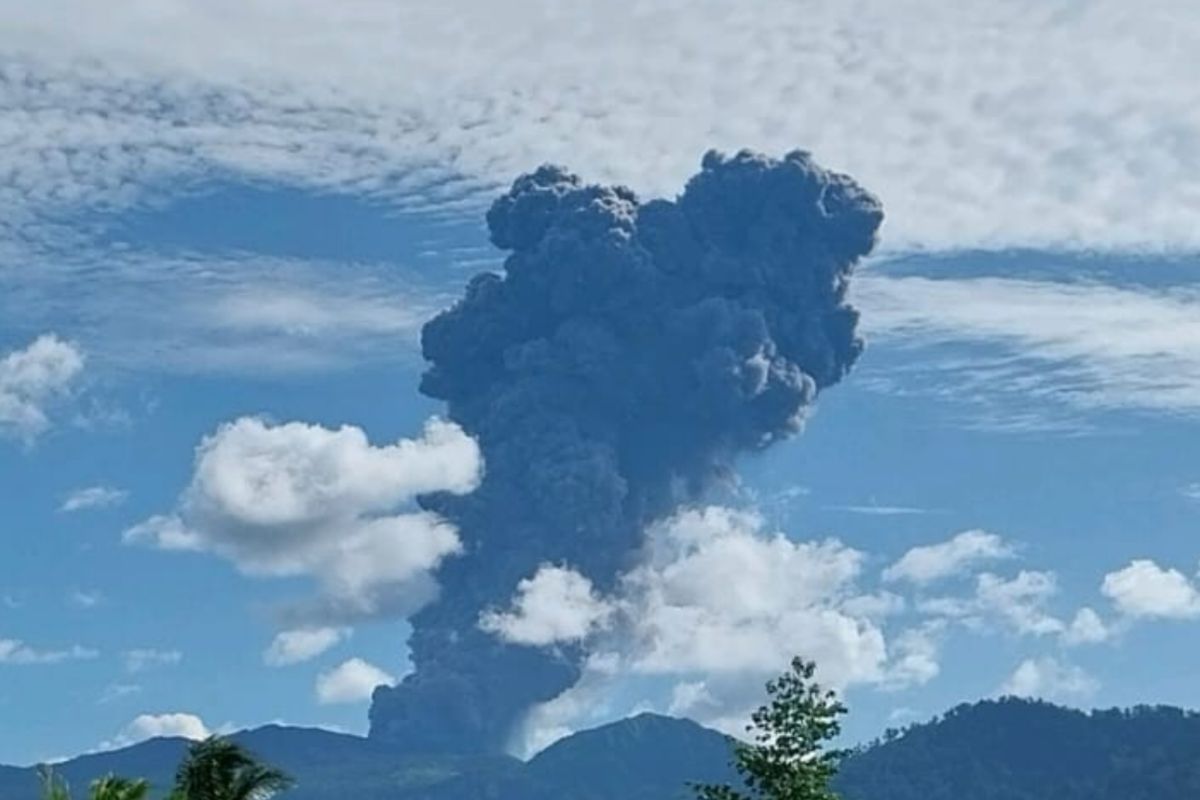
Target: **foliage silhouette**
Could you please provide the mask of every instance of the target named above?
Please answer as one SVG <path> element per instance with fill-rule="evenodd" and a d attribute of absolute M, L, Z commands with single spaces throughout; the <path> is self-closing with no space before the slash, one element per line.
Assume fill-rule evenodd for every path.
<path fill-rule="evenodd" d="M 721 784 L 697 785 L 695 789 L 700 800 L 831 800 L 837 797 L 830 785 L 845 752 L 826 747 L 840 732 L 839 719 L 847 710 L 833 692 L 824 689 L 814 681 L 815 665 L 798 657 L 792 660 L 791 670 L 766 685 L 769 701 L 753 713 L 747 732 L 751 734 L 752 743 L 739 743 L 735 748 L 734 765 L 745 784 L 746 792 Z"/>

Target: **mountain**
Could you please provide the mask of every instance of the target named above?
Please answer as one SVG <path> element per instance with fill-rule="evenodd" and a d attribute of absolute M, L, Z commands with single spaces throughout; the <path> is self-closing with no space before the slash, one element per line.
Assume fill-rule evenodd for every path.
<path fill-rule="evenodd" d="M 1200 796 L 1200 715 L 1163 706 L 1086 713 L 1039 702 L 1008 699 L 961 706 L 926 724 L 914 726 L 854 752 L 844 763 L 836 785 L 845 800 L 1188 800 Z M 319 730 L 271 726 L 237 734 L 236 740 L 299 779 L 288 800 L 590 800 L 670 800 L 689 796 L 688 782 L 732 781 L 729 739 L 689 721 L 647 714 L 568 736 L 525 763 L 506 757 L 452 757 L 397 753 L 393 748 L 367 739 Z M 178 739 L 156 739 L 116 751 L 73 759 L 59 768 L 75 787 L 83 788 L 91 778 L 111 772 L 148 777 L 158 787 L 167 786 L 187 743 Z M 0 767 L 0 800 L 32 800 L 36 795 L 36 776 L 32 770 Z"/>
<path fill-rule="evenodd" d="M 731 765 L 732 749 L 728 738 L 688 720 L 644 714 L 639 716 L 576 734 L 560 741 L 540 753 L 528 763 L 525 771 L 532 783 L 553 788 L 557 799 L 586 800 L 665 800 L 691 796 L 687 789 L 689 783 L 733 780 Z"/>
<path fill-rule="evenodd" d="M 564 738 L 526 763 L 510 757 L 403 754 L 374 740 L 316 729 L 270 726 L 235 734 L 233 738 L 267 762 L 277 765 L 297 779 L 297 787 L 286 795 L 289 800 L 340 800 L 351 795 L 358 800 L 614 800 L 666 800 L 685 796 L 688 781 L 729 779 L 730 746 L 726 737 L 686 720 L 645 714 Z M 78 757 L 55 768 L 80 791 L 95 777 L 110 773 L 148 778 L 158 790 L 168 786 L 188 743 L 178 738 L 159 738 L 115 751 Z M 36 770 L 0 767 L 0 800 L 31 800 L 37 796 Z"/>
<path fill-rule="evenodd" d="M 1133 709 L 1084 712 L 1031 701 L 1007 699 L 961 706 L 932 722 L 889 735 L 885 741 L 859 751 L 844 763 L 837 786 L 846 800 L 1139 800 L 1181 800 L 1200 796 L 1200 715 L 1169 707 L 1138 707 Z"/>

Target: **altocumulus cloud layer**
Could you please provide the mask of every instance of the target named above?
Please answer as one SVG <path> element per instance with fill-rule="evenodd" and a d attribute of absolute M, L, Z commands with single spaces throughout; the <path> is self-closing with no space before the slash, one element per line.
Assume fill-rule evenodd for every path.
<path fill-rule="evenodd" d="M 405 198 L 405 203 L 441 206 L 475 202 L 509 177 L 547 159 L 588 166 L 587 179 L 622 182 L 648 194 L 670 194 L 691 171 L 689 152 L 746 146 L 781 152 L 798 142 L 872 186 L 890 208 L 889 247 L 1049 246 L 1195 248 L 1200 242 L 1194 221 L 1200 200 L 1200 87 L 1191 79 L 1200 26 L 1190 1 L 1054 3 L 1026 0 L 952 4 L 931 0 L 869 0 L 847 3 L 646 0 L 617 13 L 604 1 L 515 0 L 501 5 L 455 0 L 430 5 L 351 0 L 335 4 L 265 0 L 218 6 L 202 2 L 102 7 L 70 0 L 49 0 L 8 9 L 0 44 L 11 57 L 0 74 L 0 128 L 5 140 L 0 215 L 11 239 L 58 236 L 52 213 L 81 206 L 119 206 L 142 201 L 146 186 L 218 173 Z"/>
<path fill-rule="evenodd" d="M 869 185 L 890 209 L 883 250 L 1027 247 L 1191 251 L 1200 246 L 1200 86 L 1190 79 L 1200 26 L 1188 0 L 1048 4 L 1034 0 L 949 4 L 933 0 L 866 0 L 848 3 L 645 0 L 616 15 L 603 1 L 512 0 L 497 8 L 472 0 L 427 5 L 351 0 L 335 5 L 254 0 L 222 8 L 191 0 L 149 10 L 134 3 L 101 9 L 75 0 L 54 0 L 8 9 L 0 44 L 10 56 L 0 71 L 0 170 L 0 313 L 30 337 L 47 329 L 61 298 L 104 275 L 103 288 L 77 300 L 88 308 L 71 331 L 100 360 L 180 370 L 315 370 L 397 356 L 393 338 L 410 335 L 441 302 L 394 279 L 381 288 L 367 264 L 330 282 L 326 264 L 212 254 L 147 253 L 102 249 L 69 219 L 80 211 L 128 209 L 161 200 L 164 187 L 245 180 L 384 198 L 399 206 L 476 211 L 510 178 L 547 159 L 580 166 L 586 179 L 625 183 L 646 196 L 669 196 L 693 170 L 691 154 L 715 146 L 781 152 L 799 143 Z M 1051 370 L 1054 387 L 1081 378 L 1089 383 L 1067 399 L 1082 405 L 1195 408 L 1195 369 L 1176 385 L 1161 387 L 1134 364 L 1141 352 L 1093 359 L 1107 363 Z M 1058 292 L 1059 286 L 891 285 L 881 278 L 861 306 L 905 296 L 945 312 L 944 292 L 984 297 L 977 289 Z M 974 327 L 981 309 L 972 302 L 969 320 L 934 318 L 929 327 L 992 337 L 1021 336 Z M 1165 300 L 1192 314 L 1195 299 Z M 950 385 L 946 394 L 971 396 L 970 386 Z M 265 282 L 271 286 L 271 303 L 257 303 Z M 1164 337 L 1167 354 L 1187 352 Z"/>

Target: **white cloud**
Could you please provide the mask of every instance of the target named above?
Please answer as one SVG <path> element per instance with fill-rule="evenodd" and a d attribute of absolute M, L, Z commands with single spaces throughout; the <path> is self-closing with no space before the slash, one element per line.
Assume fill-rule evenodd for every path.
<path fill-rule="evenodd" d="M 1049 640 L 1065 647 L 1112 641 L 1119 627 L 1087 606 L 1062 619 L 1047 608 L 1059 592 L 1054 572 L 1023 569 L 1010 577 L 987 572 L 975 576 L 970 593 L 962 597 L 911 598 L 865 586 L 866 555 L 834 540 L 799 543 L 771 530 L 757 513 L 714 506 L 686 511 L 650 528 L 638 564 L 622 577 L 612 593 L 598 598 L 583 576 L 560 574 L 549 585 L 574 585 L 575 592 L 546 592 L 588 598 L 589 608 L 608 614 L 604 628 L 588 630 L 570 613 L 572 639 L 585 636 L 589 653 L 580 682 L 557 698 L 532 710 L 514 741 L 516 751 L 529 755 L 573 730 L 593 726 L 644 708 L 688 716 L 733 735 L 741 735 L 749 712 L 761 702 L 763 681 L 781 671 L 796 653 L 817 662 L 820 682 L 839 691 L 858 686 L 888 692 L 926 684 L 942 675 L 942 644 L 955 626 L 973 635 L 1013 634 Z M 982 560 L 1011 557 L 1013 550 L 998 537 L 975 530 L 916 552 L 892 578 L 916 588 Z M 1004 692 L 1062 699 L 1092 692 L 1095 682 L 1081 670 L 1051 659 L 1030 659 L 1006 683 Z M 540 633 L 528 639 L 542 645 L 560 637 Z M 516 609 L 532 586 L 517 594 Z"/>
<path fill-rule="evenodd" d="M 1200 502 L 1200 482 L 1196 482 L 1185 485 L 1180 488 L 1180 494 L 1184 497 L 1189 500 Z"/>
<path fill-rule="evenodd" d="M 198 716 L 190 713 L 140 714 L 121 730 L 116 737 L 101 744 L 98 750 L 108 750 L 130 746 L 149 739 L 163 737 L 180 737 L 193 740 L 202 740 L 208 738 L 213 733 Z"/>
<path fill-rule="evenodd" d="M 140 3 L 91 10 L 72 0 L 51 0 L 7 9 L 0 45 L 10 56 L 0 76 L 0 172 L 0 264 L 0 317 L 42 326 L 64 294 L 100 282 L 77 321 L 91 350 L 96 335 L 106 359 L 163 369 L 241 371 L 327 369 L 354 360 L 395 358 L 437 302 L 351 271 L 313 262 L 246 254 L 133 252 L 91 241 L 79 227 L 53 223 L 73 211 L 155 205 L 168 188 L 216 180 L 287 185 L 476 212 L 495 189 L 545 159 L 577 166 L 588 178 L 625 181 L 646 194 L 674 194 L 707 147 L 811 148 L 823 162 L 850 172 L 882 197 L 888 212 L 884 243 L 891 250 L 1023 247 L 1192 251 L 1199 247 L 1200 86 L 1189 80 L 1200 27 L 1183 0 L 1152 0 L 1134 16 L 1122 0 L 1052 7 L 1038 0 L 950 5 L 936 0 L 866 0 L 865 4 L 778 4 L 765 14 L 732 0 L 652 0 L 620 15 L 598 0 L 561 5 L 545 0 L 515 0 L 498 10 L 455 0 L 430 8 L 366 0 L 345 0 L 334 13 L 309 2 L 279 15 L 275 0 L 250 0 L 217 13 L 195 0 L 148 12 Z M 1025 384 L 1081 404 L 1195 411 L 1200 405 L 1193 299 L 1175 294 L 1014 281 L 920 281 L 863 276 L 857 289 L 871 332 L 944 338 L 944 333 L 1029 345 L 1055 365 L 990 364 L 1013 378 L 986 385 Z M 1007 425 L 1039 424 L 1010 412 Z M 1152 324 L 1111 325 L 1129 316 Z M 1178 45 L 1160 46 L 1164 27 Z"/>
<path fill-rule="evenodd" d="M 0 638 L 0 665 L 42 665 L 57 664 L 70 661 L 89 660 L 97 658 L 99 654 L 97 650 L 79 645 L 74 645 L 68 648 L 47 650 L 35 648 L 19 640 Z"/>
<path fill-rule="evenodd" d="M 1039 637 L 1054 636 L 1065 646 L 1100 643 L 1111 638 L 1113 631 L 1093 609 L 1086 607 L 1078 610 L 1069 622 L 1051 613 L 1045 606 L 1058 594 L 1057 576 L 1051 571 L 1022 570 L 1009 579 L 989 572 L 977 576 L 973 595 L 966 597 L 939 597 L 922 599 L 916 604 L 919 611 L 934 618 L 957 621 L 969 629 L 979 632 L 997 629 L 1006 630 L 1018 635 Z"/>
<path fill-rule="evenodd" d="M 186 527 L 185 523 L 177 516 L 155 515 L 123 531 L 122 539 L 127 543 L 143 543 L 150 544 L 164 550 L 179 551 L 202 551 L 206 546 L 202 536 Z"/>
<path fill-rule="evenodd" d="M 127 499 L 128 492 L 108 486 L 93 486 L 74 490 L 65 497 L 59 508 L 61 512 L 67 513 L 85 510 L 107 508 L 119 505 Z"/>
<path fill-rule="evenodd" d="M 757 515 L 711 506 L 703 510 L 686 512 L 650 530 L 645 562 L 626 576 L 623 591 L 634 643 L 633 668 L 647 673 L 732 672 L 768 674 L 785 665 L 795 653 L 803 653 L 820 663 L 826 680 L 838 686 L 878 678 L 887 656 L 883 632 L 869 620 L 850 616 L 840 605 L 860 594 L 853 585 L 861 572 L 863 554 L 836 541 L 794 543 L 781 534 L 764 532 L 762 519 Z"/>
<path fill-rule="evenodd" d="M 1063 642 L 1068 645 L 1093 644 L 1108 641 L 1114 634 L 1112 627 L 1103 620 L 1093 609 L 1086 607 L 1078 611 L 1070 624 L 1063 633 Z"/>
<path fill-rule="evenodd" d="M 139 673 L 155 667 L 176 665 L 182 661 L 182 653 L 176 650 L 163 650 L 151 648 L 132 649 L 124 653 L 125 669 L 130 673 Z"/>
<path fill-rule="evenodd" d="M 544 646 L 561 642 L 579 642 L 596 630 L 604 626 L 615 610 L 611 604 L 599 597 L 590 580 L 570 568 L 543 564 L 533 577 L 520 581 L 510 611 L 489 610 L 481 616 L 480 627 L 511 643 L 538 646 Z"/>
<path fill-rule="evenodd" d="M 449 302 L 448 286 L 430 286 L 429 276 L 420 271 L 430 260 L 412 263 L 402 254 L 392 261 L 361 263 L 349 254 L 339 261 L 264 253 L 119 249 L 78 244 L 65 253 L 24 243 L 11 261 L 37 265 L 36 271 L 0 269 L 0 318 L 18 329 L 65 325 L 73 338 L 89 343 L 88 359 L 101 370 L 156 370 L 179 374 L 286 375 L 369 365 L 406 366 L 419 358 L 418 332 L 422 323 Z M 433 222 L 421 222 L 413 235 L 424 238 L 439 235 Z M 73 315 L 61 315 L 61 297 L 70 292 Z M 261 213 L 286 215 L 292 211 L 265 205 Z M 447 252 L 437 255 L 439 267 L 457 257 Z M 378 228 L 396 224 L 385 217 L 373 221 Z M 4 243 L 0 237 L 0 268 L 5 264 Z"/>
<path fill-rule="evenodd" d="M 518 750 L 532 752 L 578 727 L 597 724 L 629 710 L 620 698 L 640 694 L 634 687 L 671 681 L 675 692 L 654 707 L 676 714 L 685 714 L 732 734 L 740 734 L 748 714 L 761 700 L 762 682 L 784 669 L 796 653 L 817 662 L 820 681 L 838 690 L 858 684 L 890 689 L 923 683 L 937 676 L 941 623 L 934 621 L 902 629 L 890 642 L 885 625 L 905 609 L 904 599 L 889 593 L 868 593 L 859 586 L 865 555 L 835 540 L 799 543 L 767 528 L 759 514 L 719 507 L 709 507 L 684 512 L 649 529 L 640 563 L 623 576 L 613 594 L 600 599 L 581 590 L 592 587 L 558 574 L 554 583 L 575 584 L 574 597 L 589 597 L 584 607 L 594 613 L 568 614 L 570 623 L 536 628 L 538 642 L 551 641 L 555 630 L 569 629 L 573 637 L 588 632 L 579 620 L 601 618 L 607 623 L 587 640 L 591 652 L 582 680 L 568 692 L 533 711 L 518 738 Z"/>
<path fill-rule="evenodd" d="M 908 506 L 866 505 L 839 505 L 828 507 L 833 510 L 870 516 L 905 516 L 922 515 L 930 513 L 930 509 Z"/>
<path fill-rule="evenodd" d="M 286 666 L 304 662 L 317 657 L 348 638 L 350 631 L 344 628 L 320 627 L 318 628 L 306 628 L 284 631 L 276 635 L 263 657 L 266 664 L 270 666 Z"/>
<path fill-rule="evenodd" d="M 1024 660 L 997 691 L 1000 696 L 1013 696 L 1062 701 L 1076 700 L 1091 697 L 1099 688 L 1099 682 L 1079 667 L 1061 662 L 1053 657 Z"/>
<path fill-rule="evenodd" d="M 88 591 L 77 589 L 69 594 L 68 599 L 70 603 L 82 609 L 90 609 L 95 607 L 104 601 L 104 595 L 98 591 Z"/>
<path fill-rule="evenodd" d="M 51 424 L 48 406 L 69 391 L 84 366 L 84 357 L 76 347 L 52 334 L 39 337 L 23 349 L 12 351 L 0 358 L 0 436 L 11 436 L 30 441 L 46 430 Z"/>
<path fill-rule="evenodd" d="M 0 208 L 14 230 L 40 220 L 39 210 L 81 204 L 123 204 L 138 199 L 139 187 L 211 174 L 238 174 L 353 191 L 424 191 L 435 202 L 452 203 L 545 159 L 585 165 L 590 177 L 622 180 L 650 193 L 674 192 L 706 147 L 809 148 L 880 193 L 889 209 L 888 238 L 896 246 L 951 247 L 1038 246 L 1195 248 L 1200 240 L 1193 221 L 1200 201 L 1197 172 L 1200 90 L 1190 80 L 1200 27 L 1183 0 L 1150 0 L 1133 14 L 1122 0 L 1063 5 L 1027 0 L 953 6 L 933 0 L 870 0 L 861 4 L 776 4 L 769 13 L 733 0 L 657 0 L 616 15 L 601 1 L 523 0 L 494 7 L 454 0 L 432 7 L 368 0 L 290 5 L 284 15 L 273 0 L 254 0 L 217 10 L 201 2 L 95 8 L 69 0 L 50 0 L 9 9 L 0 44 L 12 56 L 2 78 L 7 186 Z"/>
<path fill-rule="evenodd" d="M 1119 612 L 1130 617 L 1188 619 L 1200 618 L 1200 591 L 1188 577 L 1174 569 L 1164 569 L 1151 560 L 1139 559 L 1133 561 L 1126 567 L 1105 576 L 1102 585 L 1102 593 L 1111 600 Z"/>
<path fill-rule="evenodd" d="M 435 419 L 428 422 L 422 437 L 383 446 L 372 446 L 362 430 L 349 426 L 333 429 L 300 423 L 274 425 L 259 419 L 243 418 L 223 426 L 199 445 L 192 480 L 175 514 L 152 518 L 126 531 L 125 541 L 149 543 L 165 549 L 210 551 L 230 560 L 245 574 L 264 576 L 313 576 L 321 587 L 320 597 L 295 613 L 309 623 L 408 613 L 426 602 L 436 588 L 429 573 L 445 558 L 460 548 L 455 529 L 432 513 L 397 511 L 418 494 L 436 490 L 464 493 L 476 486 L 482 468 L 478 448 L 457 426 Z"/>
<path fill-rule="evenodd" d="M 1017 633 L 1037 635 L 1058 634 L 1064 631 L 1064 623 L 1044 611 L 1043 604 L 1057 593 L 1057 580 L 1054 574 L 1049 572 L 1021 570 L 1015 578 L 1007 579 L 988 573 L 979 576 L 976 596 L 981 608 L 996 615 L 1011 626 Z"/>
<path fill-rule="evenodd" d="M 997 278 L 943 279 L 865 275 L 855 281 L 854 292 L 868 334 L 881 341 L 907 346 L 944 346 L 948 340 L 998 346 L 1004 353 L 991 359 L 975 353 L 969 362 L 935 357 L 918 374 L 895 375 L 876 380 L 880 387 L 909 392 L 914 385 L 957 402 L 1000 403 L 1014 428 L 1025 423 L 1020 414 L 1032 401 L 1039 404 L 1034 413 L 1044 413 L 1047 402 L 1077 410 L 1133 409 L 1194 415 L 1200 411 L 1200 295 L 1192 289 L 1157 290 L 1106 286 L 1093 283 L 1021 280 Z"/>
<path fill-rule="evenodd" d="M 1014 555 L 1012 548 L 999 536 L 980 530 L 973 530 L 960 533 L 947 541 L 932 545 L 914 547 L 904 554 L 899 560 L 884 571 L 883 576 L 886 581 L 907 581 L 921 586 L 949 577 L 961 574 L 982 563 L 1009 558 Z"/>
<path fill-rule="evenodd" d="M 217 327 L 244 335 L 256 333 L 274 333 L 316 341 L 350 333 L 384 335 L 394 341 L 397 336 L 411 334 L 419 328 L 430 309 L 419 306 L 386 301 L 382 298 L 321 294 L 298 287 L 249 286 L 224 296 L 210 309 L 211 321 Z"/>
<path fill-rule="evenodd" d="M 124 698 L 138 694 L 142 692 L 142 686 L 136 684 L 114 683 L 106 687 L 98 700 L 98 704 L 108 704 Z"/>
<path fill-rule="evenodd" d="M 900 688 L 928 683 L 940 674 L 940 639 L 945 626 L 942 622 L 935 620 L 901 632 L 893 639 L 893 663 L 889 670 L 885 684 Z"/>
<path fill-rule="evenodd" d="M 369 700 L 375 688 L 382 685 L 394 685 L 397 679 L 378 667 L 358 658 L 351 658 L 330 671 L 322 673 L 317 677 L 316 692 L 318 702 L 322 704 L 346 704 L 363 702 Z"/>

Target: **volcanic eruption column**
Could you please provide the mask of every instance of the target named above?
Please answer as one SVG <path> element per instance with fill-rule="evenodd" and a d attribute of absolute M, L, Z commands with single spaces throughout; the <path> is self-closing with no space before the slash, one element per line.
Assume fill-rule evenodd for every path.
<path fill-rule="evenodd" d="M 486 214 L 493 244 L 510 252 L 503 273 L 476 275 L 457 304 L 426 324 L 421 342 L 429 365 L 420 390 L 447 403 L 447 415 L 478 440 L 487 470 L 479 489 L 468 495 L 435 494 L 420 501 L 458 526 L 465 553 L 442 566 L 440 599 L 415 616 L 410 644 L 415 670 L 399 687 L 377 689 L 371 711 L 371 736 L 419 751 L 498 752 L 527 709 L 568 689 L 580 677 L 582 652 L 578 645 L 551 649 L 508 645 L 478 626 L 481 611 L 506 604 L 518 584 L 545 563 L 568 564 L 608 591 L 628 564 L 648 524 L 670 514 L 731 474 L 734 457 L 796 434 L 819 391 L 840 381 L 864 347 L 845 293 L 854 263 L 871 250 L 883 215 L 878 201 L 847 176 L 823 170 L 803 151 L 774 160 L 743 151 L 731 158 L 711 151 L 677 200 L 641 202 L 626 188 L 588 185 L 558 167 L 546 166 L 519 178 Z"/>

